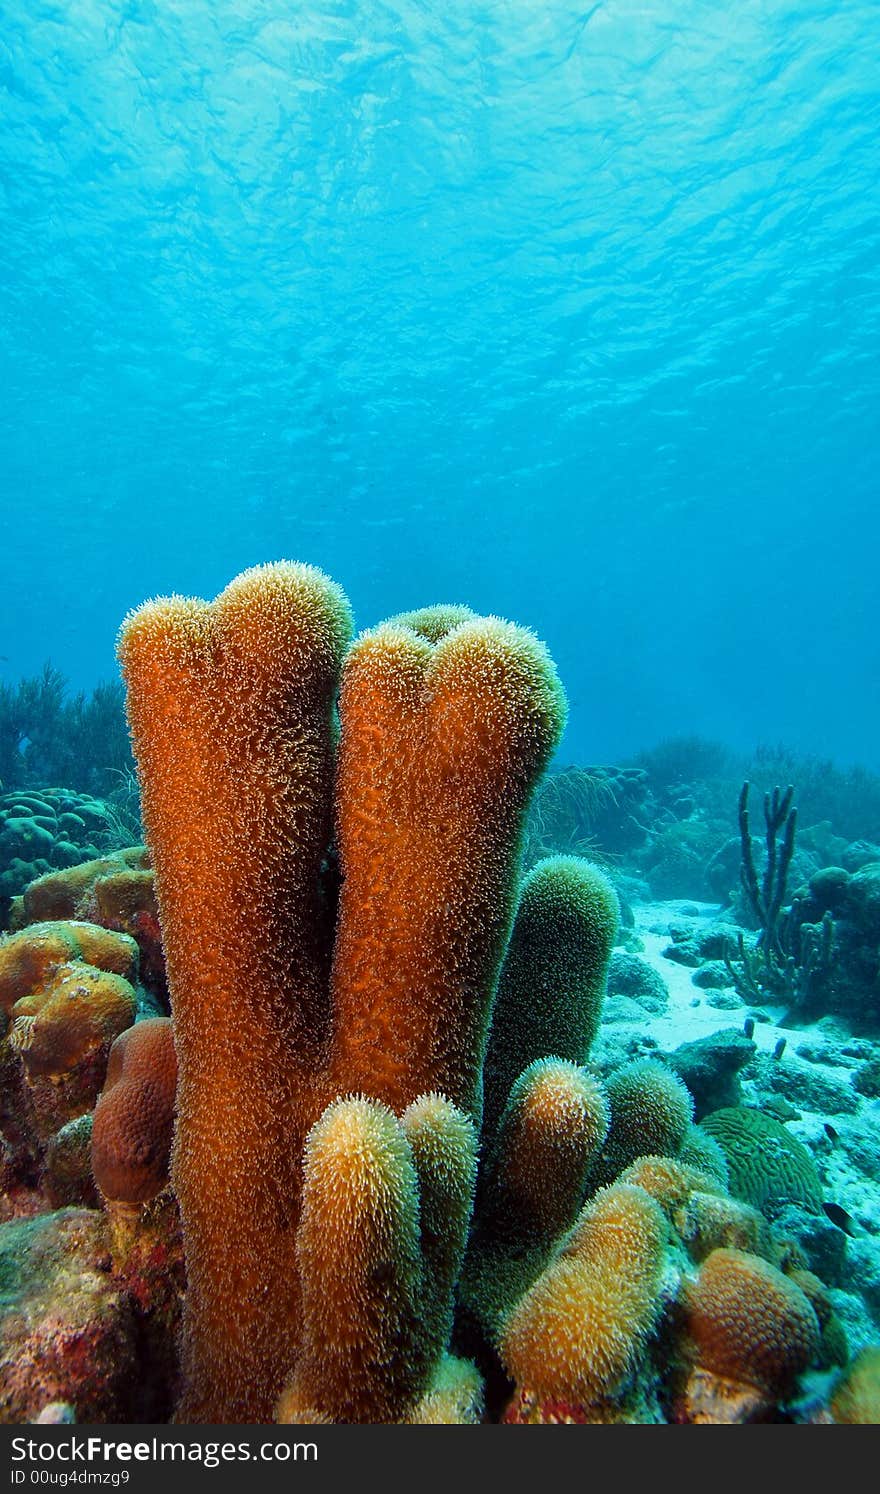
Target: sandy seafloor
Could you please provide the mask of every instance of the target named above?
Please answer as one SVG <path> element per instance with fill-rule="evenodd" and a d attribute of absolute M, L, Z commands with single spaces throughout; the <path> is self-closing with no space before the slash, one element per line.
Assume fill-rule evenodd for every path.
<path fill-rule="evenodd" d="M 851 1080 L 857 1067 L 880 1050 L 880 1042 L 853 1035 L 845 1022 L 829 1016 L 796 1027 L 786 1022 L 786 1008 L 769 1006 L 753 1007 L 729 987 L 722 991 L 702 989 L 693 983 L 694 970 L 666 956 L 670 924 L 714 925 L 722 916 L 721 906 L 688 900 L 643 903 L 634 906 L 635 927 L 625 947 L 643 958 L 662 978 L 669 992 L 666 1011 L 650 1013 L 629 997 L 607 997 L 595 1056 L 634 1043 L 643 1051 L 650 1039 L 664 1053 L 726 1029 L 742 1029 L 747 1015 L 759 1011 L 752 1036 L 759 1052 L 740 1078 L 742 1103 L 760 1108 L 769 1091 L 787 1098 L 800 1117 L 786 1118 L 786 1125 L 812 1153 L 822 1182 L 826 1201 L 843 1207 L 853 1220 L 836 1286 L 830 1291 L 853 1353 L 865 1344 L 880 1342 L 880 1099 L 869 1099 L 856 1092 Z M 786 1047 L 778 1059 L 773 1054 L 782 1038 Z"/>

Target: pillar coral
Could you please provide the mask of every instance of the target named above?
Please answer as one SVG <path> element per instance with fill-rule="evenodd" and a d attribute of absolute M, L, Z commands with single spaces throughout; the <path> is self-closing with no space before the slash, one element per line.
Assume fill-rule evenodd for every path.
<path fill-rule="evenodd" d="M 586 1206 L 546 1269 L 516 1305 L 502 1325 L 500 1348 L 505 1364 L 518 1385 L 533 1390 L 542 1398 L 561 1398 L 574 1405 L 593 1406 L 618 1398 L 636 1369 L 660 1308 L 659 1288 L 669 1230 L 660 1209 L 642 1188 L 619 1183 L 600 1191 Z"/>
<path fill-rule="evenodd" d="M 484 1160 L 459 1297 L 471 1318 L 478 1337 L 469 1339 L 469 1347 L 479 1350 L 480 1341 L 494 1343 L 497 1327 L 505 1312 L 523 1295 L 543 1269 L 560 1235 L 574 1223 L 582 1202 L 589 1167 L 607 1134 L 608 1111 L 603 1089 L 585 1069 L 558 1059 L 538 1059 L 527 1067 L 512 1088 L 496 1142 Z"/>
<path fill-rule="evenodd" d="M 599 1025 L 609 963 L 619 920 L 619 903 L 611 883 L 597 866 L 576 857 L 554 856 L 539 861 L 522 880 L 514 926 L 500 976 L 485 1067 L 486 1101 L 483 1129 L 483 1145 L 492 1142 L 513 1085 L 531 1062 L 551 1055 L 578 1065 L 586 1062 Z"/>
<path fill-rule="evenodd" d="M 313 568 L 281 563 L 245 572 L 212 604 L 177 597 L 148 603 L 125 620 L 119 645 L 165 940 L 179 1067 L 178 1112 L 172 1172 L 183 1218 L 188 1278 L 183 1344 L 185 1392 L 178 1419 L 212 1422 L 265 1421 L 296 1362 L 303 1333 L 298 1243 L 305 1137 L 331 1101 L 354 1092 L 400 1113 L 427 1091 L 437 1092 L 479 1122 L 481 1069 L 492 997 L 512 915 L 522 820 L 531 792 L 561 733 L 565 699 L 547 652 L 528 631 L 460 609 L 427 609 L 363 634 L 348 654 L 342 679 L 334 822 L 342 882 L 337 911 L 326 859 L 334 816 L 334 704 L 351 627 L 348 605 L 339 588 Z"/>

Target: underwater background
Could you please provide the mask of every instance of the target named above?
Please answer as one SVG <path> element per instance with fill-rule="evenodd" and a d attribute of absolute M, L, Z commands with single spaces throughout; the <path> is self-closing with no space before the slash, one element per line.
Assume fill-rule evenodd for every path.
<path fill-rule="evenodd" d="M 78 689 L 113 675 L 112 642 L 123 614 L 148 595 L 169 591 L 213 595 L 243 566 L 282 556 L 322 565 L 348 589 L 361 627 L 403 608 L 448 599 L 518 619 L 548 641 L 574 705 L 562 753 L 575 761 L 615 759 L 677 732 L 700 732 L 741 747 L 782 739 L 799 750 L 879 766 L 875 603 L 880 390 L 878 376 L 880 18 L 872 0 L 744 0 L 730 14 L 700 0 L 584 5 L 364 3 L 52 3 L 4 1 L 0 31 L 0 484 L 0 680 L 32 675 L 49 656 Z"/>
<path fill-rule="evenodd" d="M 880 522 L 880 9 L 875 0 L 743 0 L 727 10 L 700 0 L 278 3 L 274 0 L 0 0 L 0 1423 L 880 1424 L 880 730 L 877 559 Z"/>

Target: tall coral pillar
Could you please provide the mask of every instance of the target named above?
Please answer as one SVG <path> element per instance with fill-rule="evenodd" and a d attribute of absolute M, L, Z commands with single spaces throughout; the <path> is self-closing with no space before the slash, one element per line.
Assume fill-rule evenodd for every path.
<path fill-rule="evenodd" d="M 266 1420 L 291 1357 L 291 1333 L 299 1312 L 295 1246 L 303 1136 L 293 1135 L 294 1094 L 326 1035 L 329 942 L 318 879 L 331 828 L 333 702 L 351 621 L 345 596 L 323 574 L 303 565 L 275 564 L 243 573 L 211 604 L 176 597 L 147 604 L 125 620 L 118 649 L 128 689 L 128 711 L 143 790 L 144 823 L 154 860 L 172 996 L 179 1068 L 178 1115 L 172 1173 L 183 1216 L 188 1279 L 184 1341 L 185 1400 L 178 1417 L 191 1421 Z"/>
<path fill-rule="evenodd" d="M 554 668 L 543 646 L 526 630 L 493 618 L 476 618 L 464 609 L 439 608 L 396 619 L 359 638 L 346 659 L 340 705 L 342 725 L 337 792 L 337 836 L 343 879 L 333 985 L 336 1028 L 333 1081 L 336 1088 L 359 1087 L 399 1111 L 423 1091 L 436 1090 L 478 1119 L 481 1106 L 481 1070 L 491 1003 L 512 917 L 523 819 L 531 792 L 561 735 L 566 702 Z"/>

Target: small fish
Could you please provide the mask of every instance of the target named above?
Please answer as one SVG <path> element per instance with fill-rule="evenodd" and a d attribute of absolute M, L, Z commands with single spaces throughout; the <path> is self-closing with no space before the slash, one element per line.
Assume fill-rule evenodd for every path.
<path fill-rule="evenodd" d="M 786 1046 L 787 1039 L 782 1036 L 777 1042 L 773 1050 L 772 1056 L 774 1060 L 780 1060 L 783 1054 Z"/>
<path fill-rule="evenodd" d="M 851 1237 L 856 1237 L 859 1232 L 857 1224 L 853 1218 L 844 1208 L 837 1204 L 825 1202 L 823 1206 L 824 1211 L 831 1222 Z"/>
<path fill-rule="evenodd" d="M 750 1040 L 753 1038 L 755 1029 L 755 1021 L 753 1017 L 747 1016 L 744 1022 L 743 1028 L 745 1036 Z"/>
<path fill-rule="evenodd" d="M 827 1136 L 832 1143 L 836 1144 L 839 1139 L 839 1134 L 833 1126 L 829 1122 L 824 1122 L 824 1129 Z"/>

